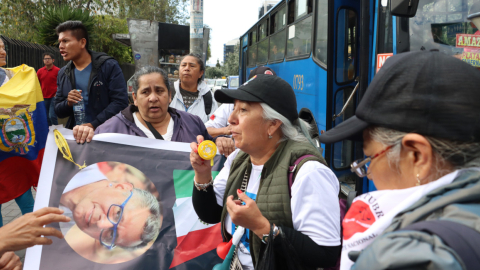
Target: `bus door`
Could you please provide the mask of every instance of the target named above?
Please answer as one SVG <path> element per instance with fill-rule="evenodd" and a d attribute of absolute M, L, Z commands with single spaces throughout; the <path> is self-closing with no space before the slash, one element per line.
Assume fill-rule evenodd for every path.
<path fill-rule="evenodd" d="M 357 0 L 336 0 L 330 2 L 329 12 L 330 24 L 334 26 L 329 28 L 329 64 L 327 70 L 328 81 L 327 96 L 327 117 L 326 124 L 328 129 L 332 128 L 354 115 L 357 102 L 359 79 L 360 74 L 359 69 L 359 39 L 360 11 L 361 1 Z M 326 156 L 331 168 L 337 176 L 340 182 L 341 193 L 347 196 L 350 191 L 355 191 L 359 194 L 363 192 L 363 188 L 362 179 L 358 177 L 350 171 L 350 164 L 362 154 L 361 143 L 346 140 L 329 145 L 326 145 Z"/>

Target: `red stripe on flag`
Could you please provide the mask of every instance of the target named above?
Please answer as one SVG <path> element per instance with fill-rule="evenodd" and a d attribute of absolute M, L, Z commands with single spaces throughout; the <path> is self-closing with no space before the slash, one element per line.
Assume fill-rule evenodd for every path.
<path fill-rule="evenodd" d="M 27 191 L 32 186 L 37 186 L 39 175 L 44 153 L 44 149 L 40 149 L 38 154 L 37 159 L 31 161 L 19 156 L 10 157 L 0 162 L 0 204 L 2 204 L 18 197 Z"/>
<path fill-rule="evenodd" d="M 170 268 L 172 268 L 206 253 L 214 249 L 223 241 L 221 236 L 221 232 L 220 228 L 221 224 L 220 223 L 216 225 L 205 229 L 190 232 L 186 235 L 177 238 L 177 243 L 181 243 L 174 249 L 174 257 Z"/>

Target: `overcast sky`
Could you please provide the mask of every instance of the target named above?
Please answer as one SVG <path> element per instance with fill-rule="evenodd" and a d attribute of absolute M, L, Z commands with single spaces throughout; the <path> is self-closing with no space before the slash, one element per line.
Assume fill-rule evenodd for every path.
<path fill-rule="evenodd" d="M 233 39 L 239 39 L 258 19 L 258 9 L 264 1 L 258 0 L 204 0 L 204 24 L 208 25 L 212 29 L 211 34 L 211 48 L 212 56 L 206 65 L 215 65 L 218 59 L 223 63 L 223 45 Z"/>

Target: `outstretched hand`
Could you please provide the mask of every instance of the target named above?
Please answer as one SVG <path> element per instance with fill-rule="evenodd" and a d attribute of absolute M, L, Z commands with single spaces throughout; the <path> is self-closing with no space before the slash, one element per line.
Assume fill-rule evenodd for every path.
<path fill-rule="evenodd" d="M 258 207 L 255 201 L 253 200 L 240 190 L 237 190 L 239 200 L 234 200 L 234 196 L 232 195 L 227 198 L 226 204 L 227 210 L 231 218 L 233 223 L 237 225 L 251 230 L 258 236 L 262 238 L 263 234 L 269 233 L 270 229 L 270 222 L 263 216 Z"/>
<path fill-rule="evenodd" d="M 56 229 L 48 227 L 44 227 L 45 225 L 57 222 L 67 222 L 71 219 L 63 215 L 63 210 L 52 207 L 47 207 L 31 213 L 26 214 L 0 228 L 0 254 L 9 251 L 16 251 L 37 245 L 50 245 L 53 241 L 46 236 L 54 236 L 59 238 L 63 238 L 62 233 Z"/>

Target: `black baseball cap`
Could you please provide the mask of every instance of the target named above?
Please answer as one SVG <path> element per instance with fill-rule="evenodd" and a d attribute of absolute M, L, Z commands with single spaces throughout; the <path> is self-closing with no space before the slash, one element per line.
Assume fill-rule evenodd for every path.
<path fill-rule="evenodd" d="M 248 79 L 250 80 L 253 76 L 261 74 L 274 75 L 276 76 L 276 73 L 269 67 L 264 66 L 260 66 L 252 70 L 251 71 Z"/>
<path fill-rule="evenodd" d="M 447 139 L 455 141 L 476 142 L 480 141 L 480 72 L 469 64 L 450 56 L 437 51 L 418 51 L 414 52 L 403 53 L 390 57 L 379 71 L 372 81 L 359 104 L 355 115 L 337 126 L 321 135 L 318 139 L 323 143 L 331 143 L 341 141 L 346 139 L 361 140 L 363 130 L 369 126 L 379 126 L 405 132 L 410 132 L 433 137 Z"/>
<path fill-rule="evenodd" d="M 232 103 L 236 100 L 251 102 L 258 102 L 265 103 L 292 122 L 298 119 L 297 104 L 295 94 L 291 86 L 284 80 L 279 77 L 265 74 L 260 74 L 254 76 L 248 81 L 235 90 L 217 90 L 215 93 L 215 99 L 221 103 Z"/>

